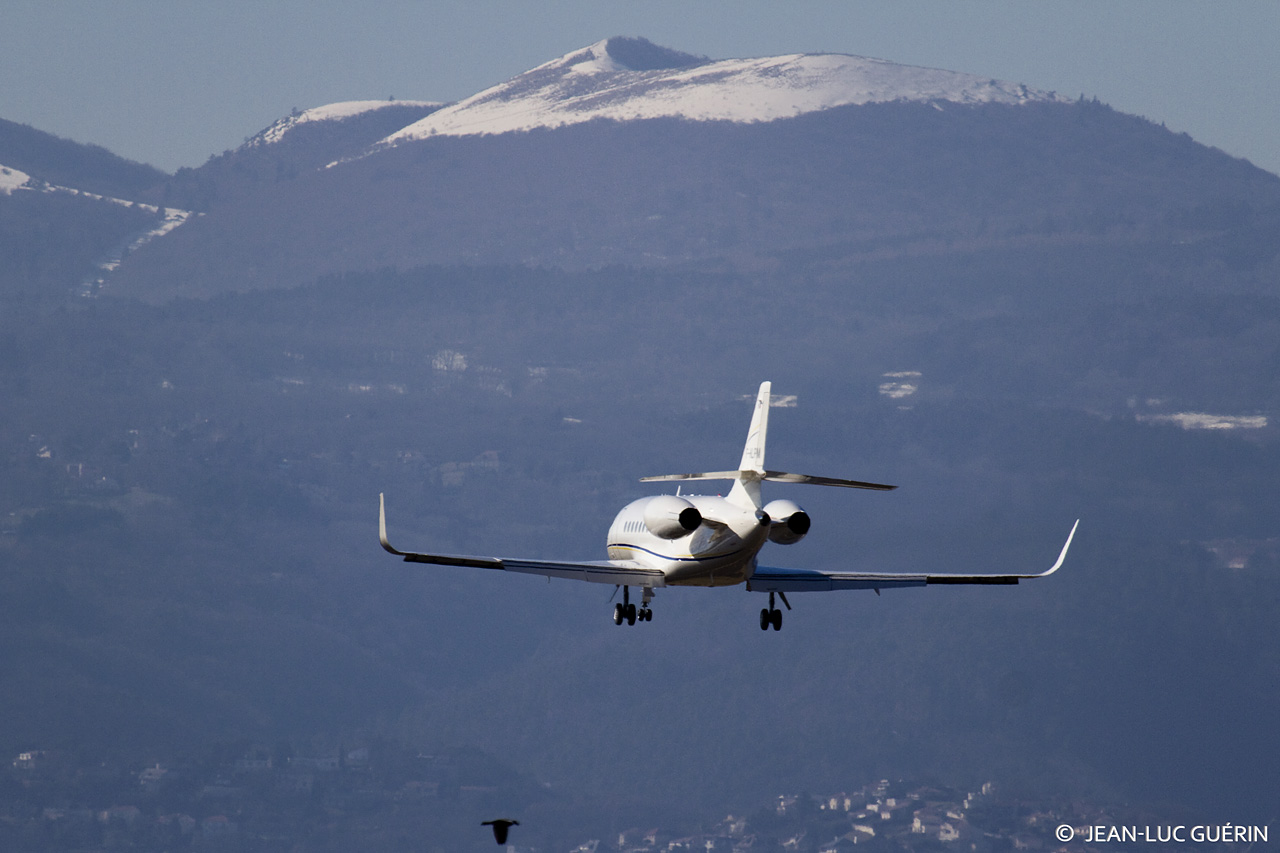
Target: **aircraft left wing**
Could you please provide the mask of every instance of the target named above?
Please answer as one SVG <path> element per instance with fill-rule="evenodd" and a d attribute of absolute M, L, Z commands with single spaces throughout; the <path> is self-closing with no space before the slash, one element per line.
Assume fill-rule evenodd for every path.
<path fill-rule="evenodd" d="M 621 561 L 601 561 L 567 562 L 472 556 L 431 554 L 400 551 L 389 543 L 386 530 L 384 497 L 380 494 L 379 536 L 381 545 L 388 552 L 401 557 L 408 562 L 491 569 L 616 585 L 657 587 L 665 585 L 665 577 L 662 572 Z"/>
<path fill-rule="evenodd" d="M 1054 573 L 1062 566 L 1078 525 L 1078 519 L 1071 530 L 1056 562 L 1048 569 L 1039 573 L 966 575 L 937 573 L 905 574 L 866 572 L 850 572 L 789 569 L 758 566 L 747 582 L 748 590 L 762 592 L 784 592 L 866 589 L 874 590 L 942 584 L 1017 584 L 1020 580 L 1045 577 Z"/>

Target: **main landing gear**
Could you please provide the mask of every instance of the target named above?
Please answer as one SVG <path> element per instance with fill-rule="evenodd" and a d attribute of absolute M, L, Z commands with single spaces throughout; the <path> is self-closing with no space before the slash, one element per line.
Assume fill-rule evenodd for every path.
<path fill-rule="evenodd" d="M 770 591 L 769 598 L 769 607 L 760 611 L 760 626 L 761 630 L 768 630 L 770 626 L 776 631 L 780 631 L 782 624 L 782 611 L 776 608 L 775 603 L 775 593 Z M 783 593 L 778 593 L 787 609 L 791 609 L 788 601 Z"/>
<path fill-rule="evenodd" d="M 652 620 L 653 613 L 649 606 L 654 596 L 653 589 L 649 587 L 643 587 L 642 603 L 639 609 L 629 600 L 629 587 L 623 586 L 623 602 L 615 604 L 613 619 L 616 625 L 621 625 L 625 620 L 628 625 L 634 625 L 637 621 L 646 622 Z"/>

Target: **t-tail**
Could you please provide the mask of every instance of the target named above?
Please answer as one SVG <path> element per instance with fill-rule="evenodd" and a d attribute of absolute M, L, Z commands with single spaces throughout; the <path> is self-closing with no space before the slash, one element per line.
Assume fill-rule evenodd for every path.
<path fill-rule="evenodd" d="M 759 509 L 763 504 L 761 494 L 760 483 L 765 474 L 764 465 L 771 394 L 771 383 L 766 381 L 761 384 L 756 398 L 751 421 L 735 481 L 727 499 L 730 503 L 744 508 Z"/>
<path fill-rule="evenodd" d="M 642 478 L 644 482 L 678 480 L 733 480 L 734 484 L 726 500 L 740 507 L 759 510 L 763 505 L 760 483 L 764 480 L 889 491 L 898 487 L 891 485 L 766 470 L 764 466 L 772 383 L 765 381 L 760 386 L 756 399 L 751 422 L 738 470 L 654 476 Z"/>

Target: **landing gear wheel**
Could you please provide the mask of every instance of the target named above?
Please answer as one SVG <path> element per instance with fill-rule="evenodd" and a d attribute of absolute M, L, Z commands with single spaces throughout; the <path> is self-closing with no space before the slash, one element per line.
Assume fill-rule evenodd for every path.
<path fill-rule="evenodd" d="M 760 612 L 760 627 L 762 631 L 767 630 L 771 623 L 771 619 L 770 610 L 766 609 L 762 609 Z"/>
<path fill-rule="evenodd" d="M 616 625 L 621 625 L 625 618 L 625 612 L 624 607 L 621 603 L 615 604 L 613 619 Z"/>
<path fill-rule="evenodd" d="M 637 618 L 637 611 L 634 604 L 628 604 L 626 607 L 626 620 L 629 625 L 634 625 Z"/>
<path fill-rule="evenodd" d="M 774 609 L 771 614 L 770 619 L 772 626 L 775 631 L 780 631 L 782 623 L 782 611 L 778 609 Z"/>

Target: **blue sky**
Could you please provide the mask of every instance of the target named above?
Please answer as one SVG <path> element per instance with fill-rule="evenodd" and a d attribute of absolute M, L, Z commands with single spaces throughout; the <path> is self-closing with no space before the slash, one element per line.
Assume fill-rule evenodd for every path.
<path fill-rule="evenodd" d="M 259 131 L 291 110 L 343 100 L 378 98 L 457 100 L 551 58 L 611 35 L 643 36 L 663 45 L 716 58 L 807 52 L 851 53 L 1011 80 L 1069 95 L 1094 96 L 1120 110 L 1144 116 L 1280 174 L 1280 2 L 1239 0 L 1228 3 L 1181 0 L 1054 0 L 843 2 L 836 0 L 710 0 L 606 2 L 602 0 L 348 3 L 331 0 L 198 3 L 3 0 L 0 4 L 0 116 L 170 170 L 199 164 Z"/>

